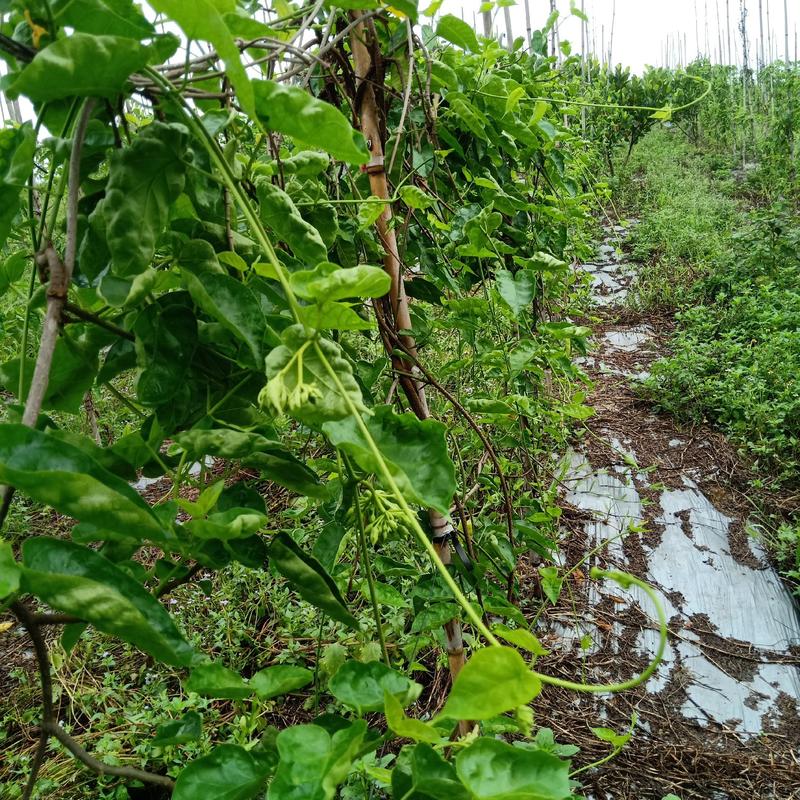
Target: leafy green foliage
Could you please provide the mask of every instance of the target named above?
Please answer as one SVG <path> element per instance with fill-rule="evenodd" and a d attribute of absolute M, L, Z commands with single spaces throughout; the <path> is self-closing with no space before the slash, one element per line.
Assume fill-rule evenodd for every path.
<path fill-rule="evenodd" d="M 290 536 L 280 531 L 275 537 L 270 547 L 270 561 L 280 573 L 290 580 L 293 586 L 305 600 L 320 608 L 333 618 L 353 628 L 358 628 L 358 622 L 347 609 L 344 600 L 335 584 L 319 562 L 311 556 L 303 552 Z"/>
<path fill-rule="evenodd" d="M 278 84 L 272 81 L 255 81 L 254 86 L 256 101 L 256 114 L 266 127 L 290 136 L 302 143 L 324 150 L 339 160 L 355 164 L 362 164 L 368 162 L 368 152 L 363 135 L 354 130 L 345 117 L 334 107 L 309 95 L 300 88 Z"/>
<path fill-rule="evenodd" d="M 378 661 L 365 662 L 349 661 L 342 665 L 330 681 L 329 687 L 332 694 L 343 703 L 353 708 L 361 715 L 365 712 L 383 710 L 384 704 L 384 694 L 388 693 L 404 707 L 408 705 L 418 697 L 422 688 L 419 684 Z"/>
<path fill-rule="evenodd" d="M 34 102 L 46 102 L 71 97 L 111 97 L 121 92 L 131 74 L 143 68 L 149 60 L 149 50 L 136 40 L 118 36 L 96 35 L 75 32 L 72 36 L 56 41 L 37 54 L 31 63 L 22 69 L 8 88 L 9 97 L 24 95 Z"/>
<path fill-rule="evenodd" d="M 80 545 L 41 537 L 26 540 L 23 550 L 22 586 L 54 608 L 85 620 L 103 632 L 115 635 L 168 664 L 187 666 L 195 657 L 194 651 L 181 635 L 167 611 L 139 583 L 102 556 Z"/>
<path fill-rule="evenodd" d="M 490 647 L 477 651 L 461 671 L 441 712 L 440 716 L 455 719 L 487 719 L 528 703 L 541 691 L 541 684 L 537 677 L 530 671 L 517 651 L 507 647 Z"/>
<path fill-rule="evenodd" d="M 248 800 L 255 797 L 265 782 L 267 772 L 252 754 L 240 746 L 229 744 L 221 744 L 209 754 L 190 763 L 181 773 L 176 784 L 173 796 L 176 800 L 198 800 L 211 794 L 221 800 Z"/>

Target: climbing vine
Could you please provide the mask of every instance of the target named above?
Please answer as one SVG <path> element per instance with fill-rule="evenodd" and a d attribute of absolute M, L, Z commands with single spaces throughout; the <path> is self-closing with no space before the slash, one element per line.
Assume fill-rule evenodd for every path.
<path fill-rule="evenodd" d="M 538 568 L 540 598 L 558 598 L 555 490 L 547 458 L 570 422 L 591 415 L 572 354 L 584 351 L 589 330 L 576 322 L 576 281 L 569 264 L 592 241 L 591 213 L 608 195 L 595 176 L 616 148 L 687 100 L 664 75 L 646 93 L 603 100 L 644 107 L 636 130 L 609 122 L 572 57 L 559 67 L 545 49 L 552 16 L 531 53 L 506 50 L 449 14 L 429 26 L 413 2 L 276 5 L 266 16 L 252 3 L 152 0 L 152 19 L 126 0 L 12 2 L 0 4 L 5 94 L 31 104 L 36 120 L 0 130 L 0 286 L 24 297 L 23 323 L 0 377 L 9 400 L 0 429 L 0 471 L 8 536 L 0 547 L 0 597 L 30 636 L 40 676 L 42 714 L 25 797 L 33 797 L 51 737 L 97 774 L 168 788 L 175 798 L 329 798 L 356 772 L 394 798 L 571 797 L 580 771 L 535 735 L 529 705 L 546 684 L 583 692 L 623 691 L 648 679 L 664 650 L 666 622 L 654 592 L 632 576 L 594 569 L 590 577 L 637 585 L 650 596 L 660 620 L 661 646 L 641 675 L 608 684 L 576 684 L 536 667 L 545 650 L 518 607 L 521 557 Z M 177 672 L 184 693 L 236 703 L 248 721 L 245 739 L 219 742 L 204 755 L 165 770 L 155 756 L 140 768 L 98 760 L 60 725 L 52 659 L 72 652 L 89 628 L 119 639 Z M 332 632 L 379 643 L 376 660 L 344 660 L 321 687 L 318 667 L 265 663 L 244 676 L 188 639 L 163 601 L 186 582 L 201 586 L 233 563 L 278 575 Z M 409 676 L 411 657 L 392 643 L 384 609 L 399 595 L 391 580 L 417 573 L 411 632 L 446 653 L 452 684 L 443 706 L 423 720 L 412 709 L 423 687 Z M 312 684 L 336 700 L 338 711 L 277 730 L 259 721 L 269 703 Z M 111 392 L 132 419 L 122 437 L 79 435 L 71 422 L 102 391 Z M 13 504 L 32 500 L 73 521 L 66 536 L 33 536 L 14 526 Z M 152 731 L 154 747 L 169 747 L 201 738 L 203 720 L 191 710 Z M 167 492 L 148 502 L 133 485 L 141 475 L 166 481 Z M 596 106 L 587 123 L 605 131 L 588 147 L 576 111 Z M 520 739 L 513 745 L 491 736 L 488 721 Z M 363 582 L 362 600 L 352 590 L 356 573 Z"/>

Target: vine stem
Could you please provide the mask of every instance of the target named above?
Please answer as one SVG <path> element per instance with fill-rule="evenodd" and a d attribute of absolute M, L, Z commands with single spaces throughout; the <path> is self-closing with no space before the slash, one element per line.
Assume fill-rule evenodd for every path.
<path fill-rule="evenodd" d="M 80 182 L 80 161 L 86 130 L 94 105 L 94 100 L 88 98 L 84 105 L 75 130 L 69 164 L 65 254 L 62 262 L 52 244 L 48 243 L 37 257 L 39 266 L 49 268 L 50 274 L 47 296 L 47 308 L 42 330 L 39 350 L 21 424 L 31 427 L 35 427 L 48 385 L 54 350 L 58 339 L 63 312 L 74 267 L 77 245 L 78 205 Z"/>
<path fill-rule="evenodd" d="M 358 486 L 347 455 L 343 455 L 343 460 L 351 480 L 355 484 L 354 497 L 358 534 L 370 597 L 379 641 L 384 661 L 387 667 L 391 666 L 380 614 L 380 610 L 370 558 L 362 512 Z"/>

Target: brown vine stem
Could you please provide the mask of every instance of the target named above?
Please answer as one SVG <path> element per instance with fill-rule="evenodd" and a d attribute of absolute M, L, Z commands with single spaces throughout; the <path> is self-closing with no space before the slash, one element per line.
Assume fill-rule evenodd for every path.
<path fill-rule="evenodd" d="M 43 325 L 39 350 L 22 420 L 23 425 L 35 427 L 47 389 L 54 351 L 58 338 L 69 286 L 74 268 L 77 245 L 78 204 L 80 179 L 80 161 L 86 130 L 95 102 L 90 99 L 85 102 L 75 130 L 69 164 L 68 193 L 66 215 L 66 241 L 64 259 L 60 259 L 52 243 L 48 242 L 41 253 L 36 255 L 39 267 L 49 269 L 49 283 L 47 293 L 47 308 Z"/>
<path fill-rule="evenodd" d="M 87 126 L 95 101 L 89 98 L 85 103 L 74 133 L 72 151 L 69 164 L 69 184 L 67 210 L 67 237 L 64 262 L 60 259 L 50 241 L 35 258 L 40 269 L 49 269 L 49 284 L 47 292 L 47 306 L 36 364 L 22 418 L 22 424 L 32 428 L 36 425 L 48 385 L 54 350 L 57 342 L 69 285 L 74 267 L 77 239 L 77 217 L 80 176 L 80 157 Z M 3 492 L 3 498 L 0 507 L 0 528 L 5 523 L 15 491 L 13 486 L 5 486 Z"/>
<path fill-rule="evenodd" d="M 378 40 L 373 21 L 360 11 L 350 11 L 353 28 L 350 39 L 357 90 L 355 100 L 357 115 L 370 152 L 370 160 L 365 168 L 368 175 L 372 194 L 387 201 L 391 198 L 384 163 L 383 129 L 375 89 L 382 90 L 384 79 Z M 381 303 L 375 303 L 376 314 L 413 358 L 412 364 L 417 362 L 415 339 L 408 333 L 412 328 L 409 307 L 404 287 L 402 269 L 392 217 L 391 202 L 387 203 L 375 224 L 384 252 L 384 269 L 391 279 L 390 290 L 381 309 Z M 465 663 L 465 656 L 461 621 L 455 618 L 444 625 L 446 648 L 451 676 L 453 682 Z M 438 511 L 429 508 L 428 513 L 435 551 L 442 564 L 447 565 L 452 561 L 450 539 L 453 529 L 452 524 Z M 401 378 L 400 383 L 415 414 L 422 420 L 430 417 L 423 384 L 415 375 L 413 379 Z M 383 341 L 398 376 L 407 369 L 405 360 L 396 354 L 389 338 L 384 334 Z M 469 724 L 461 720 L 459 727 L 463 735 L 469 731 Z"/>

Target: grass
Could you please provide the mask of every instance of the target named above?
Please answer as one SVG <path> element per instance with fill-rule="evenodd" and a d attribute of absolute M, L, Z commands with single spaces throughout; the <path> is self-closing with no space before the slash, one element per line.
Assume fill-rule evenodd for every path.
<path fill-rule="evenodd" d="M 660 308 L 674 311 L 678 324 L 670 345 L 671 355 L 655 363 L 645 389 L 657 406 L 685 420 L 712 423 L 722 429 L 752 467 L 754 482 L 788 490 L 800 483 L 800 214 L 787 202 L 749 208 L 741 197 L 752 190 L 753 179 L 745 185 L 732 178 L 734 165 L 727 156 L 699 151 L 674 131 L 660 130 L 650 135 L 637 150 L 622 196 L 624 204 L 640 210 L 641 220 L 633 236 L 633 257 L 641 264 L 632 302 L 642 310 Z M 790 577 L 800 578 L 800 527 L 797 519 L 784 522 L 774 537 L 774 551 Z"/>

